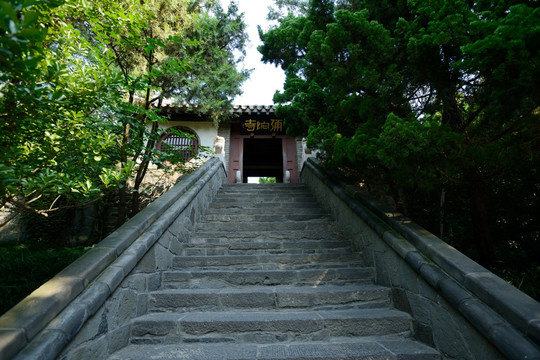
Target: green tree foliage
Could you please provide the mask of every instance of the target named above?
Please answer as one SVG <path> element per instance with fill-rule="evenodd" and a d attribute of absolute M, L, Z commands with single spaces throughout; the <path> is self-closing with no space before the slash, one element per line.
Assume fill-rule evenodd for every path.
<path fill-rule="evenodd" d="M 132 198 L 132 215 L 139 210 L 139 188 L 145 176 L 149 163 L 164 152 L 157 152 L 154 146 L 160 135 L 158 124 L 166 120 L 159 113 L 163 100 L 175 97 L 177 102 L 192 104 L 197 112 L 203 113 L 216 121 L 227 117 L 231 99 L 240 92 L 240 84 L 247 78 L 247 73 L 236 71 L 235 49 L 242 51 L 245 43 L 244 24 L 236 6 L 233 2 L 226 13 L 214 0 L 198 1 L 162 0 L 146 3 L 141 7 L 140 1 L 125 1 L 118 3 L 94 1 L 91 9 L 80 14 L 79 22 L 88 28 L 89 36 L 100 46 L 108 49 L 108 54 L 121 70 L 129 97 L 128 102 L 137 116 L 125 119 L 121 153 L 121 164 L 123 169 L 135 164 L 135 175 Z M 126 217 L 125 185 L 120 191 L 120 223 Z M 134 135 L 138 141 L 127 142 Z M 146 125 L 152 123 L 149 132 Z"/>
<path fill-rule="evenodd" d="M 533 214 L 538 213 L 538 193 L 540 90 L 535 80 L 540 78 L 540 50 L 536 43 L 540 33 L 540 10 L 536 2 L 499 0 L 494 2 L 436 1 L 332 1 L 310 0 L 308 9 L 301 15 L 282 18 L 276 27 L 260 35 L 264 43 L 260 48 L 264 60 L 282 67 L 286 73 L 284 91 L 275 95 L 274 100 L 282 105 L 276 108 L 291 135 L 307 135 L 309 147 L 323 149 L 328 166 L 355 168 L 370 184 L 383 183 L 388 184 L 402 210 L 420 217 L 426 212 L 446 217 L 423 222 L 441 225 L 454 221 L 453 230 L 464 229 L 458 234 L 474 244 L 474 251 L 484 264 L 493 265 L 497 257 L 495 251 L 513 236 L 522 247 L 534 244 L 538 252 L 539 228 L 531 225 Z M 510 195 L 520 206 L 519 216 L 506 211 L 504 203 Z M 428 208 L 427 203 L 440 204 L 443 198 L 441 208 Z M 521 228 L 520 235 L 512 234 L 511 229 Z"/>
<path fill-rule="evenodd" d="M 98 200 L 108 193 L 120 191 L 121 211 L 127 214 L 127 180 L 133 177 L 134 187 L 133 195 L 134 212 L 138 207 L 138 189 L 145 175 L 149 163 L 175 154 L 155 151 L 155 142 L 159 137 L 158 123 L 167 120 L 158 114 L 165 98 L 188 104 L 217 120 L 227 117 L 231 99 L 240 92 L 240 85 L 247 77 L 246 71 L 236 71 L 235 50 L 243 51 L 245 36 L 242 17 L 234 3 L 225 11 L 213 0 L 105 1 L 60 0 L 40 1 L 7 0 L 0 2 L 0 146 L 0 206 L 8 204 L 18 211 L 45 215 L 60 208 L 75 207 Z"/>
<path fill-rule="evenodd" d="M 260 178 L 259 179 L 259 184 L 263 184 L 276 183 L 276 178 L 274 177 L 262 177 Z"/>
<path fill-rule="evenodd" d="M 267 15 L 268 20 L 277 20 L 284 17 L 288 15 L 298 15 L 302 14 L 306 12 L 308 7 L 308 0 L 274 0 L 274 6 L 270 6 L 268 16 Z"/>
<path fill-rule="evenodd" d="M 120 177 L 114 170 L 116 143 L 114 125 L 103 121 L 100 112 L 115 104 L 115 97 L 119 96 L 116 72 L 103 62 L 97 50 L 88 44 L 71 25 L 66 24 L 59 15 L 62 2 L 24 1 L 10 0 L 2 3 L 0 22 L 0 113 L 1 117 L 0 128 L 0 205 L 9 204 L 19 211 L 37 211 L 43 215 L 61 206 L 73 206 L 91 201 Z"/>

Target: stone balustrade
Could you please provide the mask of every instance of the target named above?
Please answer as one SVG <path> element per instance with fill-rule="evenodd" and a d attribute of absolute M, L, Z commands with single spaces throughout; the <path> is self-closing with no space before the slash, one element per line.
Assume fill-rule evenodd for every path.
<path fill-rule="evenodd" d="M 528 296 L 416 224 L 363 193 L 346 191 L 347 185 L 327 172 L 311 158 L 304 166 L 302 173 L 302 182 L 307 184 L 320 203 L 330 211 L 348 237 L 352 238 L 357 248 L 362 249 L 367 264 L 375 267 L 377 283 L 392 288 L 394 304 L 398 309 L 410 312 L 414 319 L 415 336 L 425 343 L 434 347 L 450 359 L 540 359 L 540 303 Z"/>
<path fill-rule="evenodd" d="M 66 357 L 76 359 L 100 359 L 126 345 L 128 338 L 129 321 L 145 310 L 141 308 L 144 303 L 144 292 L 160 285 L 159 275 L 156 271 L 170 266 L 173 257 L 187 238 L 195 223 L 227 178 L 223 164 L 218 158 L 212 158 L 192 174 L 184 176 L 175 186 L 106 238 L 84 255 L 24 299 L 0 318 L 0 359 L 53 359 Z"/>
<path fill-rule="evenodd" d="M 419 340 L 437 349 L 447 359 L 540 359 L 540 304 L 409 220 L 360 193 L 351 193 L 341 181 L 328 174 L 312 159 L 305 164 L 301 180 L 307 184 L 320 203 L 330 211 L 344 233 L 363 254 L 365 264 L 374 268 L 377 283 L 391 288 L 394 306 L 413 315 L 413 334 Z M 148 293 L 161 287 L 161 271 L 171 268 L 174 255 L 179 255 L 194 229 L 195 224 L 227 178 L 223 163 L 214 157 L 195 172 L 184 177 L 179 183 L 83 256 L 33 293 L 0 318 L 0 359 L 104 359 L 128 344 L 133 319 L 148 312 Z"/>

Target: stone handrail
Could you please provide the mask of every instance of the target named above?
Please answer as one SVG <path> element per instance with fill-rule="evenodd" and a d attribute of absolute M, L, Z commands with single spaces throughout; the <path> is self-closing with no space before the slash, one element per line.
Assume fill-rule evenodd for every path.
<path fill-rule="evenodd" d="M 192 174 L 185 176 L 171 189 L 90 250 L 0 317 L 0 359 L 9 359 L 18 354 L 16 358 L 27 359 L 54 359 L 77 333 L 89 318 L 98 310 L 176 218 L 196 196 L 214 174 L 220 169 L 224 171 L 222 162 L 216 158 L 212 158 Z"/>
<path fill-rule="evenodd" d="M 328 206 L 338 221 L 343 214 L 343 203 L 360 219 L 368 225 L 381 241 L 394 251 L 400 258 L 458 313 L 469 322 L 501 353 L 508 359 L 540 359 L 540 304 L 536 301 L 475 262 L 410 220 L 392 211 L 385 205 L 358 191 L 352 194 L 346 190 L 347 184 L 341 180 L 329 174 L 315 160 L 311 159 L 303 166 L 302 181 L 308 184 L 316 196 L 321 196 L 325 191 L 333 193 L 320 200 Z M 378 269 L 377 255 L 372 253 L 376 270 L 380 273 L 389 270 Z M 399 281 L 387 276 L 386 282 Z M 446 349 L 439 349 L 442 353 L 449 353 Z M 405 289 L 408 294 L 416 290 Z M 403 283 L 395 287 L 404 287 Z"/>

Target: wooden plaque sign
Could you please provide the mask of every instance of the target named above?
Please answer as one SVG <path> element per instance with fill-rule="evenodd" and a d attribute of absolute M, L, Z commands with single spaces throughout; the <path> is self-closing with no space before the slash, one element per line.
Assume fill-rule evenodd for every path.
<path fill-rule="evenodd" d="M 243 119 L 241 120 L 240 133 L 243 135 L 286 135 L 283 127 L 283 120 L 281 119 Z"/>

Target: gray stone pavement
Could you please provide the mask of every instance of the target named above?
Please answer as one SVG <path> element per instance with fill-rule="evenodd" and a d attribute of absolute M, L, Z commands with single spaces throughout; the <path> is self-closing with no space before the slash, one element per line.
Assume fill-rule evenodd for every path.
<path fill-rule="evenodd" d="M 392 308 L 391 289 L 375 285 L 373 268 L 366 266 L 360 254 L 353 250 L 327 213 L 319 207 L 304 185 L 224 185 L 203 217 L 197 224 L 190 240 L 173 260 L 173 268 L 162 272 L 160 288 L 148 294 L 148 313 L 133 320 L 130 332 L 130 345 L 110 356 L 110 360 L 129 359 L 440 359 L 439 352 L 414 340 L 411 315 Z"/>

